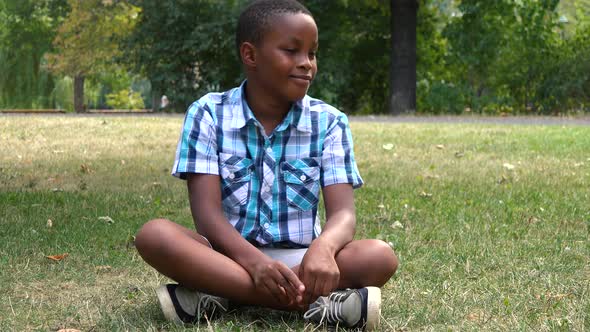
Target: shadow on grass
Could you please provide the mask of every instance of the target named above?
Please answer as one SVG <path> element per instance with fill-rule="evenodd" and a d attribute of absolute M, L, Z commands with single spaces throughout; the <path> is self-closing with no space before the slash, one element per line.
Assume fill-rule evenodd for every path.
<path fill-rule="evenodd" d="M 105 316 L 92 327 L 93 331 L 129 330 L 150 331 L 189 331 L 212 330 L 235 331 L 301 331 L 305 329 L 305 323 L 300 313 L 284 312 L 253 307 L 235 307 L 223 315 L 211 320 L 204 320 L 198 323 L 181 326 L 166 321 L 154 294 L 153 300 L 135 305 L 127 306 L 113 312 L 109 315 Z"/>

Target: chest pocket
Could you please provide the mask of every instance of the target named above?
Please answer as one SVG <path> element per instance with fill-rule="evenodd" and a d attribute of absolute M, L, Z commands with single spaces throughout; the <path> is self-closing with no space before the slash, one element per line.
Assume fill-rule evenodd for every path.
<path fill-rule="evenodd" d="M 250 185 L 253 169 L 253 162 L 249 159 L 225 153 L 219 153 L 219 167 L 220 171 L 223 205 L 227 207 L 232 207 L 244 205 L 248 200 L 250 192 Z"/>
<path fill-rule="evenodd" d="M 319 199 L 320 181 L 320 168 L 319 164 L 315 158 L 306 158 L 283 162 L 281 166 L 282 177 L 285 184 L 287 200 L 289 205 L 300 210 L 310 210 L 318 204 Z"/>

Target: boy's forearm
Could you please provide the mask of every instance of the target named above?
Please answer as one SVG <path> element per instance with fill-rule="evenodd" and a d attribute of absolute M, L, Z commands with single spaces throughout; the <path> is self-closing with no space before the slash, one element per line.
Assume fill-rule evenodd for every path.
<path fill-rule="evenodd" d="M 354 214 L 349 211 L 344 210 L 334 214 L 328 219 L 324 228 L 321 234 L 314 242 L 318 242 L 317 245 L 321 245 L 328 249 L 334 257 L 342 248 L 353 240 L 355 232 L 355 226 L 356 222 Z"/>
<path fill-rule="evenodd" d="M 355 232 L 356 222 L 354 196 L 352 186 L 348 184 L 337 184 L 328 186 L 323 188 L 324 200 L 327 220 L 321 235 L 313 242 L 317 242 L 316 245 L 321 245 L 329 249 L 331 254 L 336 255 L 342 248 L 353 240 Z"/>
<path fill-rule="evenodd" d="M 235 228 L 222 215 L 206 220 L 195 221 L 198 231 L 209 240 L 213 247 L 239 264 L 249 272 L 254 264 L 262 257 L 267 257 L 243 238 Z"/>

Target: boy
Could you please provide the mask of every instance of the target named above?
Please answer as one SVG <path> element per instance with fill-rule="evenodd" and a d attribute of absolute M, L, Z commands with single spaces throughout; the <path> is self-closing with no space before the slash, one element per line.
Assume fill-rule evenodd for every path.
<path fill-rule="evenodd" d="M 318 31 L 314 19 L 308 10 L 295 0 L 262 0 L 251 3 L 240 15 L 236 36 L 237 48 L 247 77 L 241 86 L 223 93 L 210 93 L 192 104 L 187 112 L 172 174 L 187 181 L 190 205 L 197 232 L 163 219 L 152 220 L 143 226 L 136 236 L 136 247 L 146 262 L 178 283 L 159 287 L 156 293 L 167 319 L 180 323 L 194 322 L 215 311 L 226 311 L 229 302 L 285 310 L 305 312 L 304 317 L 315 322 L 351 327 L 377 328 L 380 316 L 380 287 L 391 278 L 397 267 L 397 258 L 386 243 L 376 240 L 354 240 L 355 220 L 353 189 L 363 185 L 354 158 L 352 140 L 346 116 L 334 108 L 305 94 L 317 72 Z M 320 187 L 325 202 L 326 222 L 321 233 L 317 212 Z"/>

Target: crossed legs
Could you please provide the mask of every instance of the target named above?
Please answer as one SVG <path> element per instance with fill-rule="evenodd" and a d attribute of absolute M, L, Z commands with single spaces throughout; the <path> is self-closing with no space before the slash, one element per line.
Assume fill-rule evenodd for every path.
<path fill-rule="evenodd" d="M 165 219 L 155 219 L 147 223 L 141 228 L 136 237 L 136 248 L 145 261 L 161 273 L 186 287 L 209 294 L 222 297 L 241 304 L 261 306 L 284 310 L 299 310 L 299 307 L 285 307 L 267 293 L 259 291 L 248 273 L 243 267 L 224 255 L 210 248 L 206 240 L 196 232 Z M 369 286 L 382 287 L 395 272 L 398 264 L 397 258 L 390 247 L 385 242 L 377 240 L 357 240 L 348 244 L 337 254 L 336 261 L 340 270 L 340 279 L 339 288 L 359 288 Z M 292 268 L 297 275 L 298 265 Z"/>

